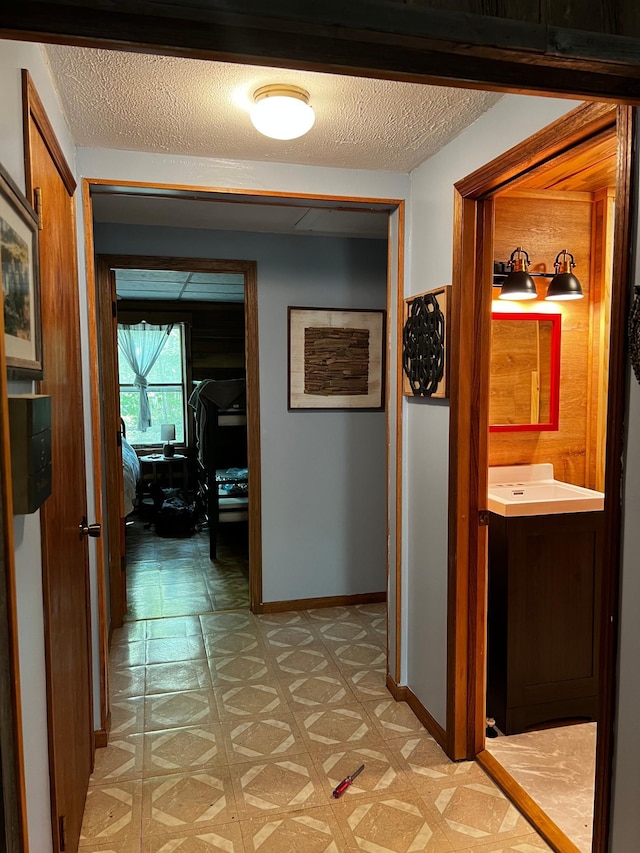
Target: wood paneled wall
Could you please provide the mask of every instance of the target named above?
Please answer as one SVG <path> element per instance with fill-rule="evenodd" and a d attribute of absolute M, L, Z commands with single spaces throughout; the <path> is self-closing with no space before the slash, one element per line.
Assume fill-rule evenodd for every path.
<path fill-rule="evenodd" d="M 187 367 L 191 382 L 205 379 L 225 379 L 242 377 L 245 373 L 245 360 L 244 303 L 191 303 L 168 301 L 143 301 L 123 300 L 118 302 L 118 321 L 124 323 L 135 323 L 144 319 L 151 323 L 183 322 L 187 325 L 188 333 Z"/>
<path fill-rule="evenodd" d="M 578 485 L 594 485 L 589 462 L 593 455 L 593 427 L 592 412 L 597 410 L 602 387 L 593 382 L 592 344 L 593 319 L 592 254 L 594 197 L 589 193 L 520 192 L 496 198 L 495 207 L 494 259 L 507 260 L 515 247 L 520 246 L 528 251 L 531 261 L 530 272 L 553 272 L 553 262 L 558 252 L 565 248 L 575 256 L 577 265 L 575 271 L 581 282 L 586 298 L 574 302 L 549 303 L 544 300 L 549 279 L 536 279 L 539 299 L 528 302 L 499 304 L 517 306 L 515 311 L 557 312 L 562 314 L 560 388 L 560 419 L 558 431 L 542 432 L 490 433 L 489 465 L 528 464 L 551 461 L 557 479 Z"/>

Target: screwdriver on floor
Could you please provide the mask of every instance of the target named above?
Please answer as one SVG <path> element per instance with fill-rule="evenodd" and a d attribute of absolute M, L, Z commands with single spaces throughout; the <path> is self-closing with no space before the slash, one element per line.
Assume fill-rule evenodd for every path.
<path fill-rule="evenodd" d="M 344 792 L 353 782 L 356 777 L 364 770 L 365 765 L 363 764 L 353 773 L 344 778 L 339 784 L 333 791 L 333 798 L 339 798 Z"/>

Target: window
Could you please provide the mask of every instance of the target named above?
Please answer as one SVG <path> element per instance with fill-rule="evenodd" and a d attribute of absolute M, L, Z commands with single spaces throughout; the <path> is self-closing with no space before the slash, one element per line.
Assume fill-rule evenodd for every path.
<path fill-rule="evenodd" d="M 134 446 L 161 445 L 160 428 L 162 424 L 176 424 L 176 443 L 182 444 L 186 443 L 185 430 L 185 365 L 184 328 L 183 324 L 175 324 L 170 332 L 166 343 L 147 377 L 148 385 L 147 390 L 151 415 L 151 426 L 144 431 L 139 428 L 140 394 L 134 383 L 134 372 L 120 352 L 119 357 L 120 411 L 125 424 L 127 440 Z"/>

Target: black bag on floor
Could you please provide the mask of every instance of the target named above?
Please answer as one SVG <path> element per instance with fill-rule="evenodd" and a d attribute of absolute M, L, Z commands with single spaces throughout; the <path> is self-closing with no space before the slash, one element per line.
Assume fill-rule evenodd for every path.
<path fill-rule="evenodd" d="M 195 505 L 186 503 L 180 496 L 172 496 L 164 500 L 155 517 L 155 531 L 157 535 L 168 538 L 179 537 L 187 537 L 193 535 L 196 529 L 197 514 Z"/>

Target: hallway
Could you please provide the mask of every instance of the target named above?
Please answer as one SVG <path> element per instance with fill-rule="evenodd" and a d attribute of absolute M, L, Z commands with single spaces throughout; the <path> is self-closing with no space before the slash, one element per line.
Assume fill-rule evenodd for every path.
<path fill-rule="evenodd" d="M 81 853 L 195 853 L 259 851 L 263 853 L 387 853 L 471 851 L 487 853 L 538 853 L 550 850 L 475 763 L 451 763 L 405 704 L 395 702 L 385 688 L 386 605 L 376 604 L 254 616 L 238 603 L 245 576 L 242 563 L 225 550 L 213 565 L 198 552 L 207 537 L 167 541 L 137 530 L 149 547 L 130 547 L 130 620 L 114 634 L 111 656 L 112 725 L 109 747 L 98 750 L 88 793 L 81 843 Z M 363 763 L 366 770 L 339 801 L 332 797 L 333 787 Z"/>

